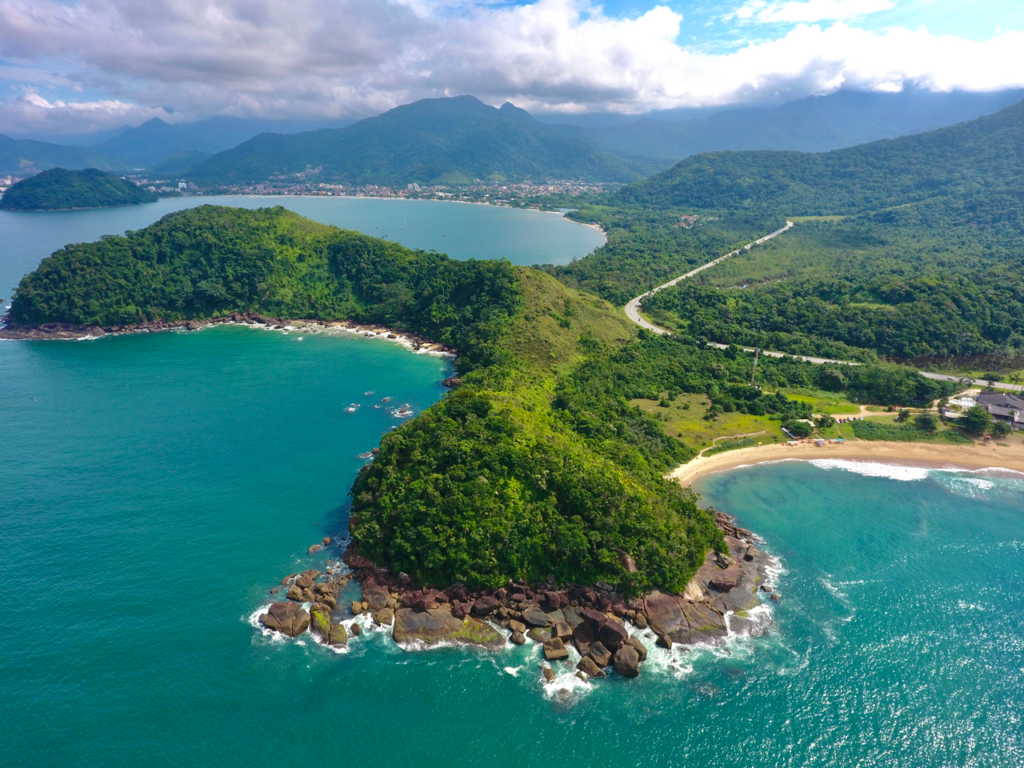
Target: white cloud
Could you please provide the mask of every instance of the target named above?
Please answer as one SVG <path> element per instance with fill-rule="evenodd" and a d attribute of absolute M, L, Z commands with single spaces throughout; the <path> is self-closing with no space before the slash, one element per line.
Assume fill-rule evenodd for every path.
<path fill-rule="evenodd" d="M 869 32 L 840 21 L 827 27 L 800 23 L 783 36 L 721 55 L 689 51 L 679 43 L 685 19 L 661 5 L 634 19 L 610 18 L 584 0 L 540 0 L 524 7 L 469 0 L 153 0 L 0 0 L 0 56 L 10 64 L 0 74 L 16 84 L 17 71 L 36 73 L 31 99 L 25 93 L 0 104 L 0 131 L 33 130 L 42 122 L 76 131 L 136 122 L 173 111 L 177 120 L 219 114 L 285 117 L 365 116 L 420 97 L 472 93 L 495 105 L 507 99 L 535 111 L 633 111 L 821 94 L 842 87 L 893 91 L 909 83 L 937 90 L 988 90 L 1024 86 L 1024 35 L 1008 31 L 984 42 L 932 35 L 923 29 Z M 806 2 L 747 4 L 751 18 L 813 19 L 819 14 L 866 12 L 888 0 L 813 0 Z M 48 91 L 42 72 L 54 83 L 69 84 L 95 96 L 61 100 Z"/>
<path fill-rule="evenodd" d="M 766 0 L 751 0 L 732 13 L 726 15 L 725 19 L 753 20 L 762 23 L 809 23 L 830 20 L 847 20 L 895 8 L 895 3 L 891 0 L 808 0 L 804 2 L 793 0 L 786 2 L 766 2 Z"/>

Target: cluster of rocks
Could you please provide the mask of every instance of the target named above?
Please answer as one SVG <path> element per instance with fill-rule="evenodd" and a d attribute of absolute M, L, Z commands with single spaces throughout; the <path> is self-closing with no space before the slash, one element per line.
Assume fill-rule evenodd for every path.
<path fill-rule="evenodd" d="M 377 624 L 392 624 L 394 641 L 406 647 L 422 647 L 445 643 L 462 643 L 494 648 L 531 641 L 541 644 L 548 662 L 567 661 L 572 646 L 580 656 L 577 675 L 588 678 L 604 676 L 608 667 L 629 678 L 637 675 L 648 649 L 629 629 L 652 630 L 659 646 L 721 642 L 731 630 L 741 630 L 748 620 L 747 611 L 759 605 L 758 588 L 778 597 L 763 581 L 769 559 L 756 545 L 754 534 L 736 526 L 731 518 L 718 512 L 716 523 L 723 530 L 730 554 L 711 553 L 681 596 L 655 592 L 628 600 L 608 585 L 555 587 L 553 579 L 538 586 L 515 580 L 498 589 L 471 590 L 457 583 L 444 590 L 417 586 L 409 576 L 382 570 L 350 548 L 343 559 L 363 584 L 363 600 L 351 605 L 352 614 L 371 613 Z M 495 627 L 507 629 L 508 641 Z M 757 631 L 758 626 L 750 622 L 749 631 Z M 627 566 L 632 559 L 622 552 Z"/>
<path fill-rule="evenodd" d="M 271 594 L 278 594 L 282 589 L 286 589 L 286 601 L 271 603 L 267 612 L 259 617 L 259 621 L 263 626 L 291 637 L 296 637 L 309 629 L 323 644 L 338 647 L 348 645 L 347 631 L 341 622 L 343 612 L 339 608 L 337 597 L 339 591 L 352 577 L 330 566 L 325 575 L 313 568 L 298 574 L 292 574 L 282 579 L 281 585 L 271 590 Z M 308 612 L 300 606 L 305 603 L 311 603 Z M 353 628 L 353 634 L 359 634 L 357 624 Z"/>
<path fill-rule="evenodd" d="M 471 590 L 457 583 L 444 590 L 422 587 L 405 574 L 394 575 L 377 567 L 351 547 L 342 558 L 349 571 L 330 565 L 325 575 L 314 569 L 287 576 L 271 594 L 285 590 L 285 600 L 274 604 L 258 619 L 264 626 L 294 638 L 308 630 L 324 644 L 341 647 L 349 642 L 343 621 L 366 614 L 379 627 L 392 627 L 393 640 L 408 649 L 447 644 L 464 644 L 496 650 L 509 644 L 538 643 L 549 666 L 541 668 L 550 680 L 556 676 L 553 666 L 568 664 L 577 653 L 576 676 L 585 679 L 605 677 L 609 669 L 625 677 L 637 677 L 649 651 L 635 632 L 649 633 L 660 647 L 720 642 L 732 631 L 760 631 L 747 612 L 760 604 L 759 591 L 777 600 L 779 595 L 763 580 L 771 561 L 758 547 L 755 534 L 736 526 L 732 518 L 718 512 L 715 522 L 724 534 L 729 554 L 711 552 L 682 595 L 654 592 L 628 600 L 608 585 L 556 587 L 553 579 L 537 586 L 514 580 L 498 589 Z M 342 587 L 355 577 L 363 587 L 360 599 L 340 604 L 338 596 Z M 348 622 L 353 636 L 361 632 L 359 622 Z M 624 552 L 624 568 L 632 561 Z"/>

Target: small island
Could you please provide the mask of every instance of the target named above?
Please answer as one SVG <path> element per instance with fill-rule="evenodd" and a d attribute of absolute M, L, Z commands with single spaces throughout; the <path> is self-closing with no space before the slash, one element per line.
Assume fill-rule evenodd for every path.
<path fill-rule="evenodd" d="M 157 195 L 115 175 L 95 169 L 75 170 L 53 168 L 23 180 L 11 186 L 0 199 L 0 210 L 19 211 L 50 211 L 114 207 L 154 202 L 158 199 Z"/>

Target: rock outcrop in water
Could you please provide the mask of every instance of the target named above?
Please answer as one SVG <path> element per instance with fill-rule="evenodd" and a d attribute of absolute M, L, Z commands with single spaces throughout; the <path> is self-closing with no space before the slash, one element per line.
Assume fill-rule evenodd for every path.
<path fill-rule="evenodd" d="M 627 601 L 608 585 L 556 587 L 553 583 L 534 585 L 513 581 L 499 589 L 474 591 L 456 583 L 444 590 L 421 587 L 405 574 L 391 575 L 350 549 L 342 558 L 353 573 L 344 575 L 331 567 L 326 575 L 311 569 L 281 580 L 290 602 L 277 602 L 259 619 L 263 625 L 293 637 L 308 629 L 322 643 L 341 647 L 350 641 L 343 622 L 365 614 L 379 627 L 391 627 L 393 640 L 408 651 L 445 644 L 474 646 L 494 650 L 531 641 L 540 644 L 546 661 L 553 666 L 565 665 L 583 679 L 604 678 L 610 670 L 625 678 L 637 677 L 648 656 L 648 647 L 635 633 L 651 630 L 658 646 L 670 649 L 676 645 L 717 644 L 732 632 L 756 632 L 763 628 L 750 622 L 747 612 L 775 594 L 763 583 L 770 558 L 756 546 L 756 537 L 719 512 L 715 522 L 725 535 L 729 555 L 711 552 L 682 595 L 653 592 Z M 362 598 L 339 605 L 338 591 L 353 575 L 362 583 Z M 352 637 L 359 635 L 360 624 L 351 622 Z M 297 603 L 310 603 L 308 613 Z"/>

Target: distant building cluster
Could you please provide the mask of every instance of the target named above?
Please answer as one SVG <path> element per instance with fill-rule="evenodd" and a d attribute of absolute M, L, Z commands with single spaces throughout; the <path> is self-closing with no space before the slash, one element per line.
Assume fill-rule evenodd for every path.
<path fill-rule="evenodd" d="M 333 196 L 452 200 L 471 202 L 483 202 L 499 205 L 540 208 L 542 204 L 533 202 L 533 198 L 555 195 L 577 196 L 583 194 L 601 193 L 615 185 L 571 180 L 558 180 L 541 183 L 505 183 L 477 180 L 467 185 L 422 185 L 416 182 L 396 187 L 381 185 L 353 185 L 341 183 L 309 182 L 297 177 L 287 179 L 273 179 L 267 182 L 224 186 L 199 191 L 219 194 Z M 193 184 L 189 184 L 188 192 L 197 191 Z"/>

